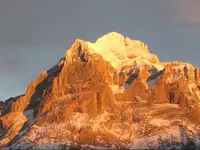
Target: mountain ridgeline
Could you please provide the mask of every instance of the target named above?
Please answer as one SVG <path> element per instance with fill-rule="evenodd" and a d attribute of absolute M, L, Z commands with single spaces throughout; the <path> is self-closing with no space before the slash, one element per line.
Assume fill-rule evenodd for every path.
<path fill-rule="evenodd" d="M 49 70 L 42 72 L 38 78 L 30 83 L 24 95 L 10 98 L 4 102 L 0 102 L 0 148 L 18 149 L 40 149 L 47 148 L 51 149 L 84 148 L 101 148 L 160 149 L 170 148 L 175 149 L 193 148 L 194 149 L 200 147 L 200 126 L 200 74 L 199 69 L 188 63 L 182 62 L 160 62 L 157 56 L 149 52 L 148 46 L 141 41 L 133 40 L 120 34 L 115 32 L 111 32 L 98 39 L 95 43 L 77 39 L 59 62 Z"/>

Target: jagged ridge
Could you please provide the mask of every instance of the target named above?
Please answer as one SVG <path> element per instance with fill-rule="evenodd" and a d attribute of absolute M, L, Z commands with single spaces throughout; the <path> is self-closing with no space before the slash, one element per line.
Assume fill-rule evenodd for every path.
<path fill-rule="evenodd" d="M 145 148 L 159 148 L 160 145 L 170 144 L 173 149 L 179 143 L 178 147 L 188 146 L 199 146 L 196 142 L 198 138 L 200 118 L 199 99 L 199 69 L 187 63 L 181 62 L 175 62 L 161 63 L 155 54 L 150 53 L 147 46 L 142 42 L 125 38 L 120 33 L 112 32 L 100 38 L 94 43 L 89 42 L 77 39 L 69 50 L 67 50 L 65 57 L 60 60 L 56 65 L 49 70 L 44 72 L 34 81 L 29 86 L 25 94 L 19 97 L 13 98 L 1 103 L 1 111 L 0 126 L 1 136 L 0 147 L 8 146 L 12 148 L 25 148 L 45 146 L 49 145 L 76 146 L 84 146 L 88 145 L 92 146 L 109 147 L 138 148 L 142 146 Z M 173 140 L 175 144 L 166 142 L 167 139 Z M 154 142 L 147 137 L 155 138 Z M 173 136 L 173 138 L 168 137 Z"/>

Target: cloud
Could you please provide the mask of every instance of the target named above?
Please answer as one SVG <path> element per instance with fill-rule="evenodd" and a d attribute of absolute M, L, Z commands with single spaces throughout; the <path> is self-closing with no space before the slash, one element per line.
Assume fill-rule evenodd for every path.
<path fill-rule="evenodd" d="M 189 32 L 190 30 L 193 35 L 200 35 L 200 15 L 199 17 L 200 11 L 200 1 L 198 0 L 168 0 L 170 1 L 165 1 L 165 5 L 166 3 L 171 12 L 170 11 L 173 22 L 176 22 L 184 26 Z"/>
<path fill-rule="evenodd" d="M 174 18 L 175 19 L 178 21 L 179 21 L 190 24 L 198 24 L 199 26 L 200 22 L 200 15 L 199 17 L 200 11 L 200 1 L 198 0 L 171 0 L 173 1 L 168 1 L 170 6 L 175 13 Z"/>
<path fill-rule="evenodd" d="M 8 59 L 4 60 L 5 63 L 11 66 L 15 66 L 13 67 L 19 66 L 19 61 L 15 60 L 9 60 Z"/>
<path fill-rule="evenodd" d="M 18 73 L 23 69 L 23 65 L 19 60 L 11 59 L 4 59 L 2 63 L 1 61 L 0 68 L 0 70 L 2 70 L 4 71 L 1 73 L 6 74 L 10 73 L 11 74 Z"/>

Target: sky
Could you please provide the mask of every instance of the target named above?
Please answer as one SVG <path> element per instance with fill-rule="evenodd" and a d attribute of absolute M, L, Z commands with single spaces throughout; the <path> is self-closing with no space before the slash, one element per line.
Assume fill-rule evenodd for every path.
<path fill-rule="evenodd" d="M 160 61 L 183 61 L 191 63 L 200 68 L 200 8 L 200 0 L 0 0 L 0 100 L 4 100 L 8 98 L 23 94 L 26 90 L 30 82 L 34 80 L 39 76 L 41 72 L 50 68 L 60 60 L 64 56 L 66 49 L 70 48 L 74 41 L 78 38 L 93 42 L 98 38 L 112 31 L 119 32 L 125 36 L 135 40 L 140 40 L 149 46 L 150 51 L 158 55 Z"/>

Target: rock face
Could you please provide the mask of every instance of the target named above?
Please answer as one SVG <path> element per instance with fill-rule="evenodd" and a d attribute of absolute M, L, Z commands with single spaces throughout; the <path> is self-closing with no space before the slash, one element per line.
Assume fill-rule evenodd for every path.
<path fill-rule="evenodd" d="M 0 147 L 5 147 L 13 149 L 18 148 L 58 148 L 62 149 L 72 147 L 109 148 L 158 148 L 196 148 L 200 146 L 198 142 L 200 137 L 199 127 L 200 121 L 200 74 L 199 69 L 187 63 L 181 62 L 173 62 L 161 63 L 156 55 L 150 53 L 147 46 L 142 42 L 133 40 L 126 38 L 120 34 L 115 32 L 111 32 L 92 43 L 78 39 L 74 43 L 63 58 L 54 66 L 50 69 L 44 72 L 34 81 L 29 85 L 25 94 L 5 101 L 0 103 Z"/>

